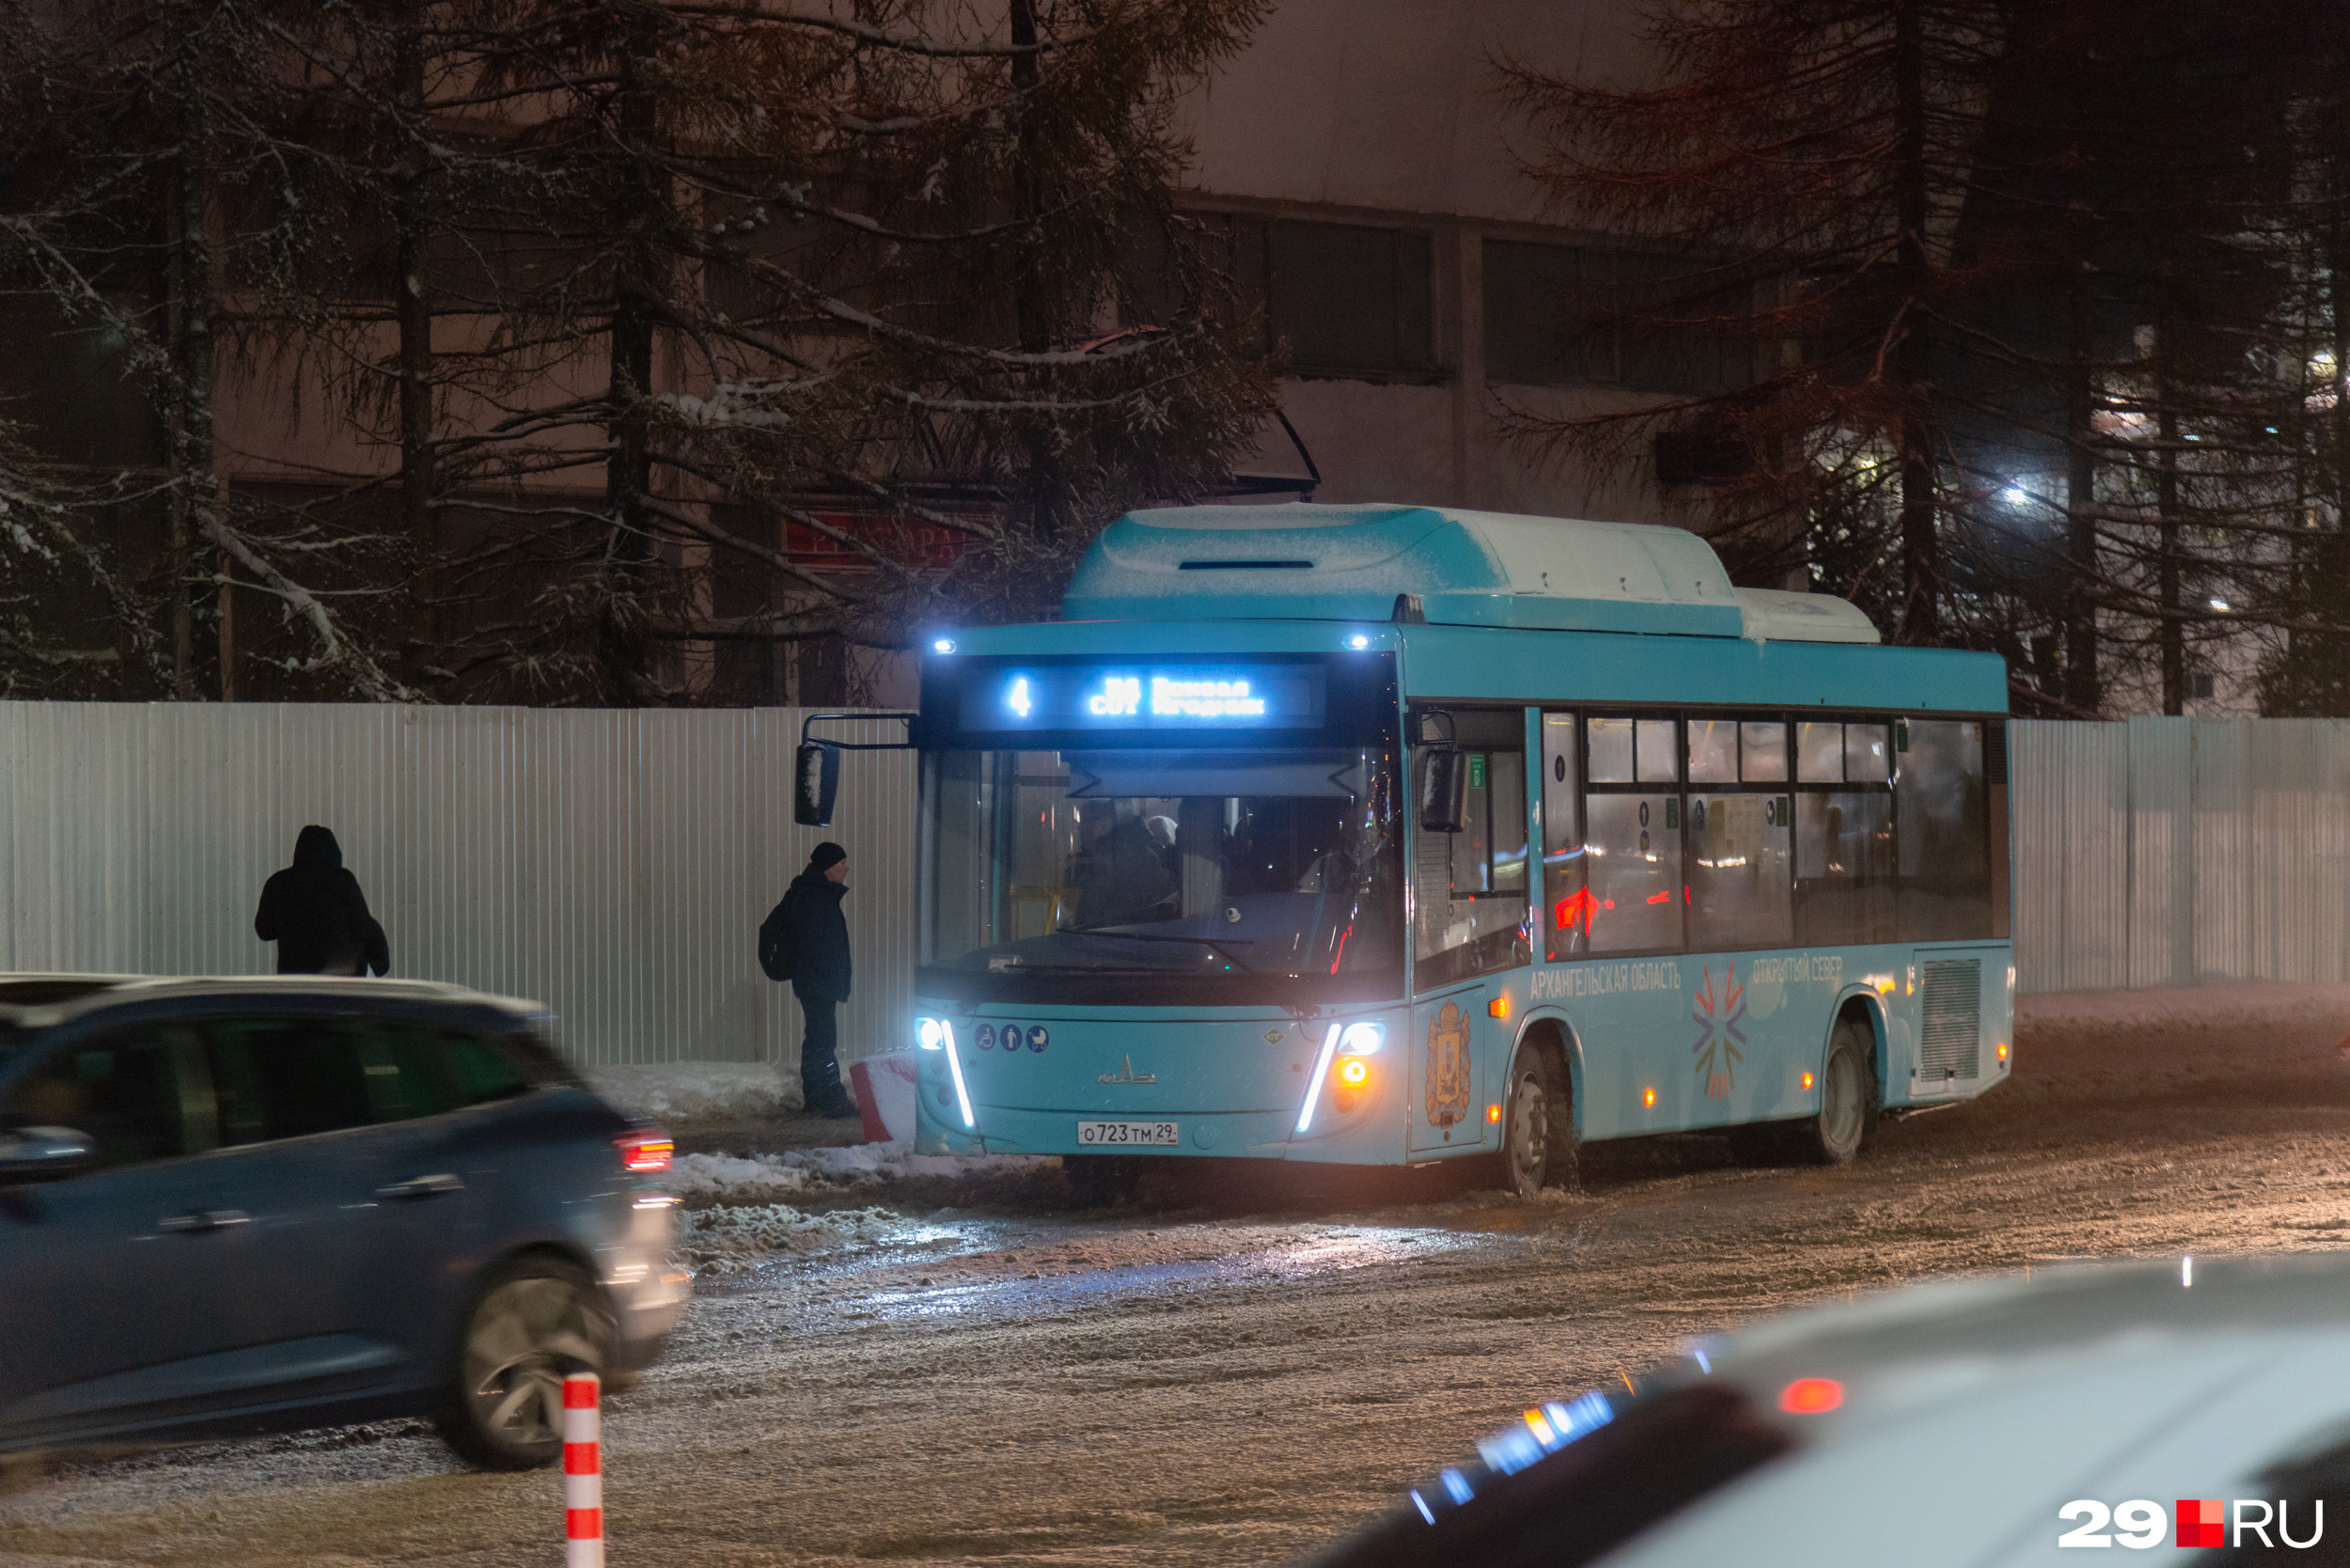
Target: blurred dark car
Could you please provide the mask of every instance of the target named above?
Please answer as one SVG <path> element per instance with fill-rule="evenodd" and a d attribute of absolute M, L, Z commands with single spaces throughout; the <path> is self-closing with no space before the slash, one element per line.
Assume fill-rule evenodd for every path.
<path fill-rule="evenodd" d="M 2043 1268 L 2033 1275 L 1961 1278 L 1794 1315 L 1694 1346 L 1687 1359 L 1624 1388 L 1529 1406 L 1520 1421 L 1479 1445 L 1479 1455 L 1415 1488 L 1393 1515 L 1312 1560 L 1316 1568 L 2013 1568 L 2079 1561 L 2083 1546 L 2137 1563 L 2219 1565 L 2286 1560 L 2311 1568 L 2350 1562 L 2350 1256 L 2335 1253 Z"/>
<path fill-rule="evenodd" d="M 669 1262 L 674 1233 L 667 1135 L 630 1121 L 592 1093 L 543 1042 L 535 1005 L 433 984 L 297 977 L 212 980 L 0 975 L 0 1449 L 252 1433 L 416 1414 L 430 1416 L 456 1450 L 479 1465 L 525 1469 L 558 1456 L 562 1375 L 583 1366 L 618 1378 L 649 1363 L 682 1312 L 689 1283 Z"/>

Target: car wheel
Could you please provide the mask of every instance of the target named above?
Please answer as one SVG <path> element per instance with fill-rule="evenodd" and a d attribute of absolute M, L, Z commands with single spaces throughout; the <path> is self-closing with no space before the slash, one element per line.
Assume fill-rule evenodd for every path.
<path fill-rule="evenodd" d="M 571 1371 L 603 1372 L 613 1364 L 617 1330 L 602 1292 L 586 1270 L 556 1257 L 529 1257 L 502 1265 L 488 1278 L 465 1324 L 459 1346 L 456 1393 L 435 1420 L 444 1437 L 462 1456 L 488 1468 L 521 1470 L 548 1466 L 561 1455 L 562 1382 Z"/>
<path fill-rule="evenodd" d="M 1512 1075 L 1505 1109 L 1503 1162 L 1506 1184 L 1520 1198 L 1532 1199 L 1546 1185 L 1573 1186 L 1576 1174 L 1576 1152 L 1571 1110 L 1550 1052 L 1537 1044 L 1522 1050 Z"/>
<path fill-rule="evenodd" d="M 1867 1026 L 1847 1016 L 1836 1025 L 1822 1073 L 1820 1109 L 1814 1116 L 1791 1125 L 1793 1152 L 1807 1163 L 1836 1165 L 1848 1163 L 1856 1156 L 1877 1120 L 1880 1093 L 1872 1065 L 1873 1041 Z"/>

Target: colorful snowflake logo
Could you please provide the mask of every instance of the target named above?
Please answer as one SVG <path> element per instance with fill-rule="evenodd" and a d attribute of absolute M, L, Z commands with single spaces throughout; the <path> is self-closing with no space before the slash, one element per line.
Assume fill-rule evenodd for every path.
<path fill-rule="evenodd" d="M 1704 1096 L 1710 1100 L 1726 1100 L 1730 1094 L 1746 1039 L 1740 1026 L 1746 1014 L 1745 988 L 1736 981 L 1734 961 L 1717 988 L 1707 966 L 1693 1007 L 1692 1019 L 1700 1031 L 1692 1050 L 1697 1058 L 1694 1070 L 1704 1081 Z"/>

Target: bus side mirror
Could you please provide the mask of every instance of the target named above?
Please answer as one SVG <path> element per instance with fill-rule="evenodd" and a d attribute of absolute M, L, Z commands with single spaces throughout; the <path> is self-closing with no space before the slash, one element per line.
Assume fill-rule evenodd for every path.
<path fill-rule="evenodd" d="M 1466 827 L 1467 753 L 1456 746 L 1434 746 L 1424 749 L 1417 813 L 1419 829 L 1430 832 L 1459 833 Z"/>
<path fill-rule="evenodd" d="M 795 792 L 793 817 L 796 825 L 823 827 L 830 826 L 838 791 L 839 769 L 839 753 L 834 746 L 813 742 L 800 744 L 795 752 Z"/>

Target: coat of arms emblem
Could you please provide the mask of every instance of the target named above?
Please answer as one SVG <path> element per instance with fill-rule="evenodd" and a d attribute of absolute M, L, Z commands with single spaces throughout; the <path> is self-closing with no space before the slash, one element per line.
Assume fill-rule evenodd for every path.
<path fill-rule="evenodd" d="M 1430 1020 L 1425 1095 L 1428 1120 L 1432 1124 L 1448 1128 L 1466 1119 L 1471 1091 L 1468 1019 L 1456 1003 L 1448 1000 Z"/>

